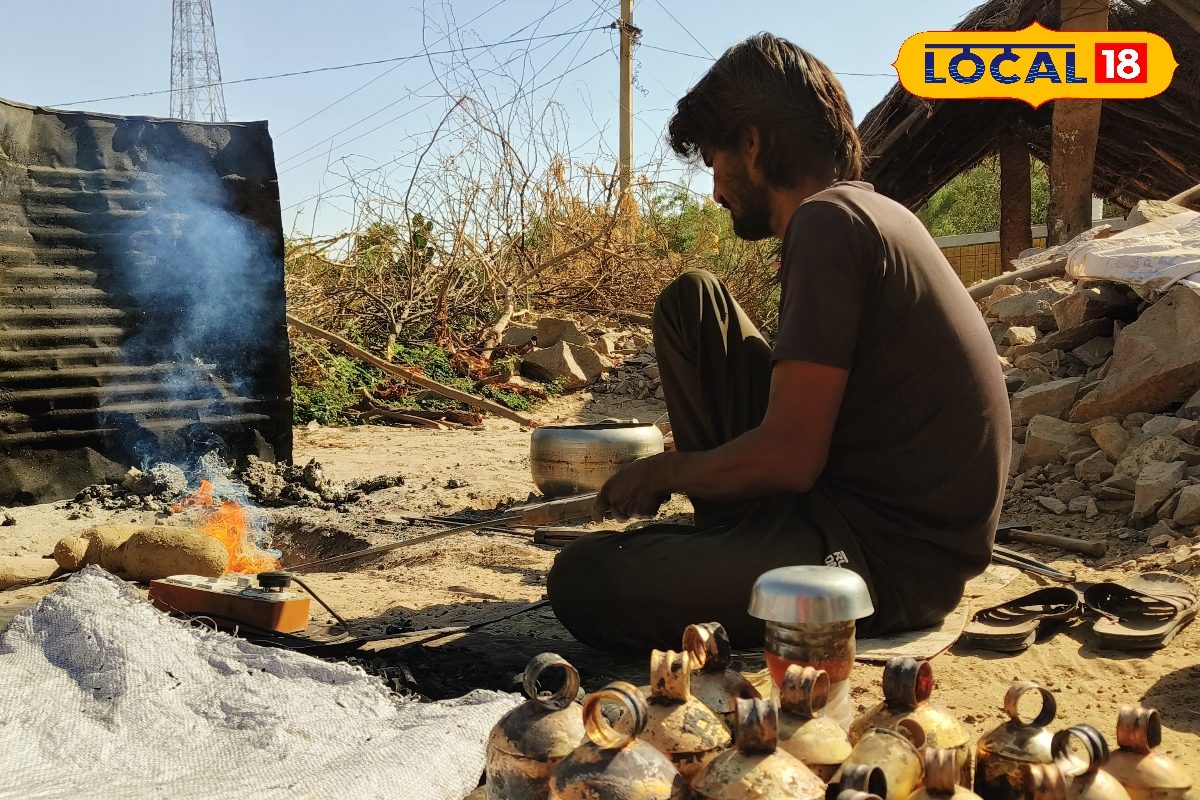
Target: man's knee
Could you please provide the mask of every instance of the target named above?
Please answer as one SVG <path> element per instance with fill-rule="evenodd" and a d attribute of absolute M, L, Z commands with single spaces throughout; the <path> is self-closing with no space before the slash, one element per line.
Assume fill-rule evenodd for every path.
<path fill-rule="evenodd" d="M 704 296 L 717 294 L 722 285 L 719 279 L 711 272 L 701 269 L 693 269 L 684 272 L 669 283 L 659 294 L 652 315 L 652 329 L 658 331 L 665 323 L 678 326 L 680 314 L 699 306 Z"/>

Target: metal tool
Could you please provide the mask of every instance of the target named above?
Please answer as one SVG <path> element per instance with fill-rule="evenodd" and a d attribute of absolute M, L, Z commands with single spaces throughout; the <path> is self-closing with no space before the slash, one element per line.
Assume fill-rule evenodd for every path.
<path fill-rule="evenodd" d="M 1024 555 L 999 545 L 994 545 L 992 555 L 992 560 L 997 563 L 1013 566 L 1021 570 L 1063 582 L 1074 582 L 1076 578 L 1075 574 L 1065 573 Z"/>
<path fill-rule="evenodd" d="M 1095 557 L 1104 557 L 1107 548 L 1105 542 L 1087 541 L 1075 538 L 1045 533 L 1033 532 L 1031 524 L 1020 522 L 998 524 L 996 534 L 996 541 L 1001 543 L 1020 542 L 1050 546 Z"/>
<path fill-rule="evenodd" d="M 428 542 L 459 533 L 474 531 L 497 525 L 518 525 L 528 527 L 542 526 L 591 516 L 596 494 L 587 493 L 549 501 L 513 507 L 508 514 L 500 518 L 473 523 L 403 540 L 288 567 L 289 572 L 381 554 L 405 547 Z"/>

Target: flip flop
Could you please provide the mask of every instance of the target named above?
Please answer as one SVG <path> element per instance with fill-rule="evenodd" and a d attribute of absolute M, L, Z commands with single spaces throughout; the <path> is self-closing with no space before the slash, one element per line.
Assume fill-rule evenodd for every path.
<path fill-rule="evenodd" d="M 1119 582 L 1106 582 L 1093 585 L 1084 591 L 1084 600 L 1087 606 L 1101 615 L 1092 627 L 1102 648 L 1125 649 L 1157 649 L 1168 644 L 1179 630 L 1194 619 L 1197 613 L 1197 595 L 1191 584 L 1181 577 L 1166 572 L 1150 572 Z"/>
<path fill-rule="evenodd" d="M 963 631 L 959 641 L 979 648 L 1003 652 L 1020 652 L 1030 646 L 1040 634 L 1044 635 L 1077 615 L 1080 609 L 1081 597 L 1075 589 L 1067 586 L 1046 587 L 1028 594 L 976 612 Z"/>

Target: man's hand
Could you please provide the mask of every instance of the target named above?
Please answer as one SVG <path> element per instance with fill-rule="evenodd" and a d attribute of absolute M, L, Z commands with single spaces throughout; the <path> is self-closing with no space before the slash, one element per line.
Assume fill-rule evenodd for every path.
<path fill-rule="evenodd" d="M 627 465 L 607 480 L 598 494 L 593 507 L 593 520 L 600 523 L 610 511 L 620 522 L 635 517 L 651 518 L 656 515 L 662 504 L 669 500 L 672 493 L 666 485 L 664 458 L 666 454 L 639 459 Z"/>

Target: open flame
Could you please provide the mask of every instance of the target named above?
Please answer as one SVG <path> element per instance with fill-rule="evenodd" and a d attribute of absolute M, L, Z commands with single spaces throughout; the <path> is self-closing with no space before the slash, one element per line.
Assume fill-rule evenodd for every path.
<path fill-rule="evenodd" d="M 197 508 L 202 513 L 198 525 L 206 534 L 215 538 L 222 543 L 229 555 L 228 572 L 253 574 L 280 568 L 280 563 L 273 556 L 257 547 L 251 540 L 245 512 L 242 506 L 234 501 L 226 499 L 218 501 L 215 496 L 212 481 L 201 480 L 198 489 L 191 495 L 182 499 L 172 510 L 179 513 L 189 508 Z"/>

